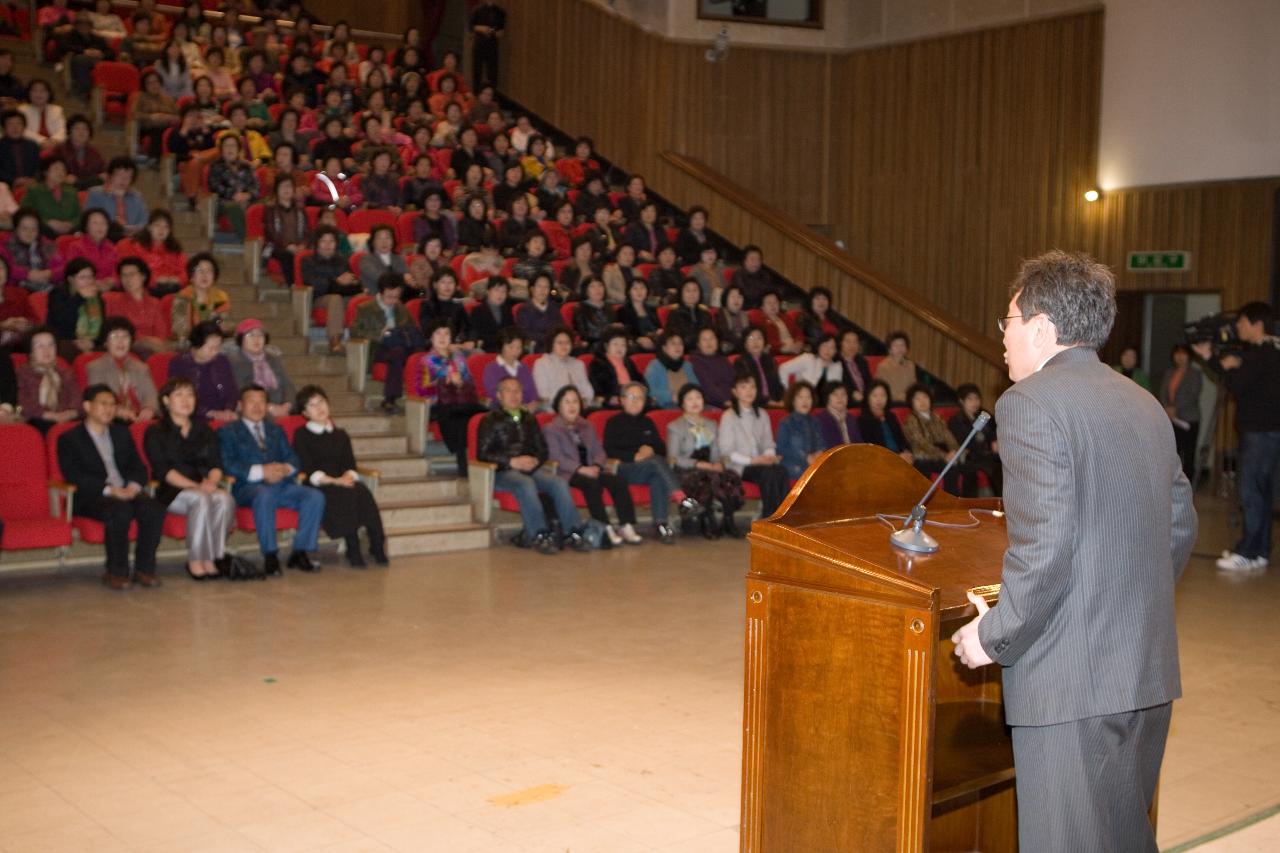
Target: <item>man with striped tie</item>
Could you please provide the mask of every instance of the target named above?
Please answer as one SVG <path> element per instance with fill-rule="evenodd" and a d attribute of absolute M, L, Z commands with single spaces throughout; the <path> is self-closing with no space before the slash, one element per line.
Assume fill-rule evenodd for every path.
<path fill-rule="evenodd" d="M 1021 851 L 1157 851 L 1155 836 L 1147 817 L 1154 795 L 1174 701 L 1181 693 L 1173 592 L 1195 539 L 1197 524 L 1190 486 L 1181 469 L 1170 422 L 1153 396 L 1107 367 L 1096 354 L 1109 335 L 1115 316 L 1114 278 L 1108 268 L 1081 254 L 1053 251 L 1023 264 L 1001 327 L 1012 386 L 998 401 L 1008 534 L 998 606 L 988 609 L 982 599 L 970 593 L 979 615 L 953 635 L 958 658 L 970 668 L 996 663 L 1002 667 L 1006 721 L 1012 727 Z"/>

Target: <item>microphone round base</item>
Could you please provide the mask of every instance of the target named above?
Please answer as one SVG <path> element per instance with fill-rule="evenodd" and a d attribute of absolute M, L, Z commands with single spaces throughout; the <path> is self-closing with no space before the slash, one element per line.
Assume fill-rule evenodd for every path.
<path fill-rule="evenodd" d="M 901 549 L 918 553 L 936 553 L 939 549 L 939 544 L 935 539 L 917 527 L 914 526 L 898 530 L 891 534 L 891 544 Z"/>

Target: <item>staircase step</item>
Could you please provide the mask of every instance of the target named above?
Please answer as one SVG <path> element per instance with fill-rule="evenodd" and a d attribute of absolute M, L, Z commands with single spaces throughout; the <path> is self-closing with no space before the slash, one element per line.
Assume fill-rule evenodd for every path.
<path fill-rule="evenodd" d="M 321 386 L 328 393 L 348 390 L 345 376 L 341 374 L 310 372 L 314 369 L 309 367 L 307 373 L 288 371 L 291 379 L 297 388 L 312 384 Z"/>
<path fill-rule="evenodd" d="M 352 436 L 366 436 L 404 433 L 405 427 L 404 417 L 400 416 L 392 417 L 382 414 L 371 414 L 367 415 L 343 418 L 342 427 Z"/>
<path fill-rule="evenodd" d="M 230 315 L 234 322 L 238 322 L 243 319 L 256 318 L 261 320 L 265 323 L 267 319 L 282 319 L 292 324 L 292 317 L 289 305 L 277 303 L 264 303 L 256 301 L 256 295 L 248 299 L 232 299 Z"/>
<path fill-rule="evenodd" d="M 358 460 L 362 460 L 362 464 L 367 464 L 366 457 L 377 454 L 396 455 L 405 455 L 408 447 L 406 435 L 369 436 L 357 437 L 352 438 L 353 449 Z"/>
<path fill-rule="evenodd" d="M 276 348 L 285 356 L 300 356 L 305 355 L 311 351 L 311 341 L 304 337 L 295 335 L 272 336 L 271 345 Z"/>
<path fill-rule="evenodd" d="M 292 317 L 286 313 L 279 316 L 259 316 L 265 329 L 269 332 L 273 340 L 294 335 L 296 334 Z M 233 302 L 233 316 L 235 315 L 237 306 Z"/>
<path fill-rule="evenodd" d="M 389 483 L 385 478 L 378 485 L 377 496 L 380 503 L 385 502 L 392 503 L 410 501 L 429 501 L 453 499 L 465 497 L 465 481 L 459 479 L 442 477 L 429 479 L 414 478 L 410 479 L 398 479 Z M 382 465 L 377 465 L 378 469 L 385 475 L 388 469 Z"/>
<path fill-rule="evenodd" d="M 429 527 L 388 532 L 387 546 L 389 557 L 429 553 L 438 553 L 489 548 L 493 542 L 490 527 L 475 523 L 448 527 Z"/>
<path fill-rule="evenodd" d="M 267 285 L 257 288 L 258 299 L 262 302 L 271 302 L 291 304 L 292 300 L 292 295 L 288 288 Z"/>
<path fill-rule="evenodd" d="M 344 376 L 347 370 L 346 357 L 336 357 L 325 355 L 312 355 L 300 354 L 298 355 L 285 355 L 282 360 L 286 370 L 291 376 L 295 373 L 321 374 L 328 376 Z"/>
<path fill-rule="evenodd" d="M 397 530 L 439 526 L 449 526 L 470 523 L 472 519 L 472 509 L 469 502 L 460 500 L 429 502 L 386 502 L 380 498 L 378 502 L 384 527 L 391 533 Z"/>
<path fill-rule="evenodd" d="M 378 469 L 384 478 L 383 482 L 390 480 L 403 482 L 412 479 L 417 479 L 427 483 L 434 480 L 424 480 L 429 476 L 427 460 L 421 456 L 408 455 L 403 452 L 395 453 L 361 453 L 357 452 L 357 461 L 363 467 Z"/>

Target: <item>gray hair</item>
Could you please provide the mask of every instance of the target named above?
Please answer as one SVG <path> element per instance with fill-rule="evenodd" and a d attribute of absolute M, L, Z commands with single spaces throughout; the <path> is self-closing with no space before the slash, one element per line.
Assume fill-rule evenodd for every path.
<path fill-rule="evenodd" d="M 1098 350 L 1105 344 L 1113 326 L 1116 314 L 1115 279 L 1110 269 L 1084 253 L 1052 250 L 1036 258 L 1024 261 L 1017 277 L 1009 288 L 1024 319 L 1043 313 L 1054 325 L 1057 333 L 1057 343 L 1064 346 L 1078 346 Z"/>

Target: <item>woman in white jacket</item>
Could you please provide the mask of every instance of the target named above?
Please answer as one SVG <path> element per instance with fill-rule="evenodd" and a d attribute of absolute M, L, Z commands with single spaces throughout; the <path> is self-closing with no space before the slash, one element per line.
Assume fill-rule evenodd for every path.
<path fill-rule="evenodd" d="M 720 419 L 718 441 L 725 467 L 738 473 L 744 481 L 758 485 L 761 495 L 761 517 L 765 519 L 774 513 L 787 493 L 787 478 L 781 456 L 777 454 L 770 418 L 757 404 L 758 392 L 755 377 L 749 374 L 738 374 L 732 389 L 733 400 Z"/>
<path fill-rule="evenodd" d="M 784 389 L 797 381 L 806 381 L 821 393 L 828 383 L 839 384 L 843 381 L 843 367 L 838 357 L 838 349 L 835 337 L 826 333 L 818 339 L 812 353 L 803 353 L 779 365 L 778 370 Z M 817 405 L 825 405 L 825 399 L 819 399 Z"/>
<path fill-rule="evenodd" d="M 40 146 L 43 154 L 67 140 L 67 132 L 65 117 L 61 106 L 52 103 L 53 94 L 49 85 L 44 79 L 32 79 L 28 87 L 28 102 L 18 107 L 27 122 L 25 135 Z"/>
<path fill-rule="evenodd" d="M 562 326 L 551 330 L 546 345 L 546 354 L 536 360 L 532 371 L 539 398 L 549 406 L 562 387 L 570 385 L 578 389 L 584 408 L 594 406 L 596 395 L 588 377 L 584 363 L 572 355 L 573 339 L 572 332 Z"/>

